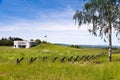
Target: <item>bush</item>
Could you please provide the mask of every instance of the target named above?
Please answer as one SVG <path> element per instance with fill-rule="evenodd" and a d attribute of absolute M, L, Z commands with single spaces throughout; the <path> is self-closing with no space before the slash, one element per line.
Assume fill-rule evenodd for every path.
<path fill-rule="evenodd" d="M 36 39 L 35 41 L 37 44 L 38 46 L 41 42 L 41 40 L 40 39 Z"/>

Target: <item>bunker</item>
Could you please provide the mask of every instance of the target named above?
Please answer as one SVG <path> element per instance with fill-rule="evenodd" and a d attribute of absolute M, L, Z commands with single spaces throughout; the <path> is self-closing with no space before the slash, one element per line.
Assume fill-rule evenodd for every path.
<path fill-rule="evenodd" d="M 27 41 L 14 41 L 14 48 L 29 48 L 35 46 L 36 46 L 36 42 L 34 41 L 29 41 L 25 40 Z"/>

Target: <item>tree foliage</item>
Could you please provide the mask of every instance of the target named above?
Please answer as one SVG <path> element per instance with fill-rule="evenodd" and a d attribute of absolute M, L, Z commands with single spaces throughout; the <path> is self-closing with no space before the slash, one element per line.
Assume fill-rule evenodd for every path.
<path fill-rule="evenodd" d="M 41 40 L 40 39 L 36 39 L 35 41 L 37 44 L 38 46 L 41 42 Z"/>
<path fill-rule="evenodd" d="M 74 16 L 73 17 L 78 23 L 79 27 L 80 26 L 83 24 L 88 24 L 90 26 L 92 23 L 92 27 L 93 28 L 89 29 L 89 32 L 95 35 L 96 36 L 98 36 L 102 38 L 108 38 L 109 31 L 110 25 L 111 23 L 111 27 L 114 28 L 115 32 L 116 32 L 116 36 L 118 36 L 120 33 L 120 0 L 90 0 L 90 2 L 85 3 L 84 8 L 83 6 L 83 10 L 77 10 Z"/>
<path fill-rule="evenodd" d="M 13 41 L 18 40 L 22 41 L 20 40 L 24 40 L 18 37 L 12 37 L 6 38 L 2 37 L 0 40 L 0 46 L 13 46 Z"/>

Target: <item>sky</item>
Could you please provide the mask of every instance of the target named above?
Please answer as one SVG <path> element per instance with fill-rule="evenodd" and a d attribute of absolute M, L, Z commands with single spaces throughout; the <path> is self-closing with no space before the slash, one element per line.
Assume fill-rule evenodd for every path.
<path fill-rule="evenodd" d="M 75 21 L 73 19 L 73 15 L 75 14 L 76 10 L 82 9 L 83 6 L 85 2 L 83 1 L 85 0 L 0 0 L 0 38 L 5 37 L 10 37 L 8 36 L 15 37 L 19 37 L 25 39 L 23 40 L 37 39 L 46 40 L 49 42 L 54 43 L 74 44 L 95 45 L 108 45 L 108 42 L 105 43 L 104 40 L 99 37 L 96 37 L 89 33 L 88 30 L 89 27 L 86 25 L 82 25 L 79 29 L 77 25 L 75 25 Z M 113 45 L 117 45 L 119 46 L 120 44 L 113 34 Z M 46 37 L 45 36 L 47 36 L 47 40 Z"/>

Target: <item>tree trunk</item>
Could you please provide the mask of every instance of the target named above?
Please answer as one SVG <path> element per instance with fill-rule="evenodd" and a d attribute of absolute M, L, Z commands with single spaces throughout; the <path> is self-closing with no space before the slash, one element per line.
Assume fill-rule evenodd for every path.
<path fill-rule="evenodd" d="M 111 22 L 109 22 L 109 43 L 108 56 L 108 61 L 111 62 L 112 60 L 112 31 Z"/>

